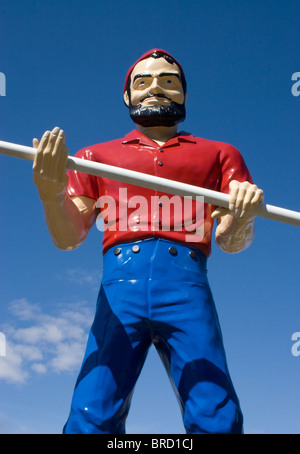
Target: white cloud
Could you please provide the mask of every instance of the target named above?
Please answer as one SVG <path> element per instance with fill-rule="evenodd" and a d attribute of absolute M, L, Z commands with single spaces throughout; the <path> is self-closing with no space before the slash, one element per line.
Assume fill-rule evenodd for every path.
<path fill-rule="evenodd" d="M 89 285 L 93 287 L 96 286 L 98 289 L 102 276 L 102 267 L 100 266 L 98 270 L 89 271 L 80 268 L 76 268 L 68 269 L 62 274 L 57 275 L 57 278 L 61 280 L 66 280 L 72 282 L 73 284 L 84 285 Z"/>
<path fill-rule="evenodd" d="M 39 326 L 33 326 L 31 327 L 22 329 L 18 329 L 14 332 L 14 336 L 13 336 L 15 340 L 31 344 L 35 344 L 39 342 L 43 337 L 44 333 L 44 328 Z"/>
<path fill-rule="evenodd" d="M 40 374 L 45 374 L 47 372 L 47 368 L 44 364 L 38 363 L 34 363 L 33 365 L 32 363 L 31 369 L 37 373 Z"/>
<path fill-rule="evenodd" d="M 42 352 L 38 347 L 25 345 L 23 344 L 17 344 L 13 347 L 15 353 L 20 355 L 20 357 L 24 357 L 29 361 L 43 360 L 43 356 Z"/>
<path fill-rule="evenodd" d="M 67 370 L 72 370 L 78 367 L 82 361 L 84 352 L 84 345 L 80 342 L 74 342 L 69 344 L 65 343 L 58 343 L 55 354 L 52 359 L 50 364 L 53 369 L 58 372 L 69 371 Z"/>
<path fill-rule="evenodd" d="M 27 379 L 29 375 L 27 371 L 23 367 L 23 361 L 21 352 L 17 349 L 9 342 L 7 342 L 6 349 L 6 357 L 1 357 L 0 364 L 0 379 L 10 382 L 19 383 L 23 383 Z"/>
<path fill-rule="evenodd" d="M 53 314 L 42 312 L 40 305 L 32 304 L 24 298 L 10 302 L 10 309 L 14 315 L 15 325 L 7 325 L 0 329 L 6 334 L 6 356 L 0 358 L 0 379 L 14 383 L 25 383 L 33 373 L 42 374 L 47 372 L 58 373 L 72 371 L 78 369 L 81 364 L 87 339 L 88 332 L 92 322 L 93 312 L 86 303 L 80 303 L 69 305 L 53 305 Z"/>
<path fill-rule="evenodd" d="M 26 298 L 21 298 L 16 300 L 15 300 L 10 303 L 10 308 L 11 312 L 15 315 L 21 320 L 31 320 L 35 318 L 41 313 L 40 305 L 36 304 L 30 304 L 27 300 Z"/>

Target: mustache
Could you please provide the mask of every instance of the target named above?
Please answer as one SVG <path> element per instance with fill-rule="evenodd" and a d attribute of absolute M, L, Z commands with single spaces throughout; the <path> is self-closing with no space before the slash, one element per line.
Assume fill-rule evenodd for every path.
<path fill-rule="evenodd" d="M 150 93 L 148 94 L 139 101 L 142 102 L 147 99 L 150 98 L 156 97 L 160 98 L 164 98 L 170 101 L 172 100 L 165 95 L 161 93 L 155 94 Z"/>

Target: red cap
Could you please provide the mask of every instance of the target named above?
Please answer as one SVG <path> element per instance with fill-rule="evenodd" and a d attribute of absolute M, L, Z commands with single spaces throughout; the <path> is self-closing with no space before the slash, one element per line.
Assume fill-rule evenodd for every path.
<path fill-rule="evenodd" d="M 182 68 L 180 64 L 178 62 L 172 55 L 165 51 L 164 50 L 155 48 L 155 49 L 150 50 L 141 56 L 129 69 L 126 76 L 124 87 L 124 92 L 126 91 L 127 87 L 128 81 L 135 66 L 141 61 L 149 57 L 155 52 L 159 52 L 164 54 L 172 58 L 179 68 L 181 72 L 183 77 L 184 77 L 184 73 Z"/>

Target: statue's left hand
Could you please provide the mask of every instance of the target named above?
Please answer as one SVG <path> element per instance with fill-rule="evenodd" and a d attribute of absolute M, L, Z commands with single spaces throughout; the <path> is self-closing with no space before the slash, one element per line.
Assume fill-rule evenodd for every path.
<path fill-rule="evenodd" d="M 232 180 L 229 185 L 229 209 L 217 207 L 212 214 L 212 218 L 216 219 L 228 214 L 232 215 L 236 218 L 242 218 L 246 217 L 251 216 L 251 212 L 258 204 L 263 202 L 264 198 L 264 192 L 255 185 L 248 182 L 239 182 L 235 180 Z"/>

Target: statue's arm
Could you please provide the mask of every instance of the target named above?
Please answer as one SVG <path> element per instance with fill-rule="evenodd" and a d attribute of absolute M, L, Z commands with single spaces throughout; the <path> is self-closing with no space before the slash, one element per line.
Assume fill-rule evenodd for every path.
<path fill-rule="evenodd" d="M 38 189 L 39 195 L 43 205 L 46 221 L 52 240 L 57 247 L 64 250 L 72 250 L 79 246 L 85 239 L 91 227 L 95 221 L 98 213 L 95 200 L 84 196 L 70 198 L 67 193 L 68 179 L 66 166 L 68 155 L 68 149 L 65 143 L 65 136 L 63 131 L 58 128 L 54 128 L 52 132 L 48 131 L 45 132 L 40 142 L 36 139 L 33 139 L 33 147 L 37 149 L 36 156 L 33 165 L 33 180 Z"/>

